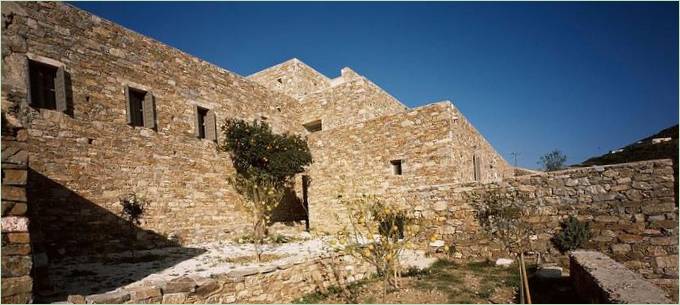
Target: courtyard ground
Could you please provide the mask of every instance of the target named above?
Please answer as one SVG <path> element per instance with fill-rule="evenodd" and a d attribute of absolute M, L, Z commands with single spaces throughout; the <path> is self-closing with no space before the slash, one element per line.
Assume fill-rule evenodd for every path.
<path fill-rule="evenodd" d="M 439 304 L 448 303 L 518 303 L 518 291 L 520 283 L 517 264 L 506 267 L 497 266 L 490 262 L 457 263 L 442 258 L 424 270 L 405 273 L 401 281 L 401 289 L 389 292 L 383 296 L 382 279 L 376 277 L 363 280 L 352 285 L 348 289 L 350 294 L 343 294 L 338 287 L 331 288 L 325 293 L 319 292 L 307 295 L 297 300 L 298 303 L 402 303 L 406 304 L 427 303 Z M 531 290 L 534 303 L 583 303 L 573 292 L 568 277 L 553 279 L 538 278 L 534 275 L 536 268 L 532 266 L 527 269 L 530 276 Z M 347 295 L 353 296 L 348 299 Z"/>
<path fill-rule="evenodd" d="M 248 269 L 295 264 L 312 259 L 330 251 L 326 238 L 318 238 L 283 240 L 263 245 L 262 261 L 258 263 L 255 257 L 255 246 L 251 243 L 239 243 L 235 241 L 214 242 L 183 247 L 177 247 L 110 254 L 98 256 L 87 256 L 71 258 L 50 262 L 49 273 L 49 280 L 54 293 L 40 300 L 46 302 L 63 301 L 71 294 L 87 295 L 109 292 L 121 288 L 129 288 L 139 286 L 157 285 L 184 276 L 196 278 L 222 274 L 237 273 Z M 406 265 L 421 268 L 428 268 L 436 259 L 425 257 L 424 252 L 411 252 L 403 253 L 402 258 Z"/>

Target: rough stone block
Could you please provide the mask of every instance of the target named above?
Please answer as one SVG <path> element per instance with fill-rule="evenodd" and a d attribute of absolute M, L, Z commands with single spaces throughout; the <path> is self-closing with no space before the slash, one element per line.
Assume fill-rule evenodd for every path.
<path fill-rule="evenodd" d="M 111 292 L 86 296 L 85 299 L 88 304 L 120 304 L 126 302 L 130 300 L 130 293 L 127 291 L 114 291 L 116 292 Z"/>
<path fill-rule="evenodd" d="M 32 267 L 32 260 L 30 256 L 11 256 L 3 255 L 1 259 L 2 273 L 3 278 L 6 277 L 18 277 L 22 276 L 29 275 Z"/>
<path fill-rule="evenodd" d="M 2 185 L 2 194 L 1 196 L 2 200 L 7 200 L 14 201 L 25 202 L 27 201 L 26 196 L 26 189 L 23 187 L 6 185 Z"/>
<path fill-rule="evenodd" d="M 10 278 L 5 276 L 3 267 L 3 277 L 1 282 L 2 294 L 3 297 L 7 296 L 11 296 L 26 293 L 31 293 L 33 284 L 32 278 L 28 275 L 23 276 L 19 277 L 14 277 Z"/>
<path fill-rule="evenodd" d="M 15 232 L 28 232 L 28 225 L 29 221 L 27 217 L 10 216 L 8 217 L 2 217 L 1 221 L 2 227 L 2 233 Z"/>
<path fill-rule="evenodd" d="M 628 244 L 613 244 L 615 245 L 611 245 L 611 249 L 614 254 L 619 255 L 623 255 L 631 251 L 631 246 Z"/>
<path fill-rule="evenodd" d="M 137 287 L 128 289 L 130 296 L 130 300 L 137 303 L 147 301 L 154 301 L 159 302 L 161 297 L 161 292 L 160 288 L 154 287 Z"/>
<path fill-rule="evenodd" d="M 31 252 L 31 246 L 28 244 L 10 244 L 2 246 L 2 255 L 5 256 L 22 256 L 29 255 Z"/>
<path fill-rule="evenodd" d="M 7 233 L 6 235 L 7 237 L 9 242 L 12 243 L 26 244 L 30 243 L 30 237 L 29 233 Z"/>
<path fill-rule="evenodd" d="M 80 295 L 69 295 L 67 298 L 67 302 L 73 304 L 86 304 L 86 301 L 84 296 Z"/>
<path fill-rule="evenodd" d="M 170 281 L 166 283 L 161 287 L 163 294 L 183 292 L 195 292 L 196 283 L 194 280 L 188 277 L 181 277 Z"/>
<path fill-rule="evenodd" d="M 213 279 L 207 278 L 199 278 L 201 279 L 196 279 L 196 283 L 197 287 L 196 286 L 195 293 L 198 295 L 202 296 L 206 296 L 219 288 L 219 285 L 217 281 Z"/>
<path fill-rule="evenodd" d="M 3 169 L 2 171 L 3 173 L 2 184 L 5 185 L 21 186 L 26 185 L 27 177 L 27 171 L 19 169 Z"/>
<path fill-rule="evenodd" d="M 170 293 L 168 294 L 164 294 L 162 298 L 162 303 L 165 304 L 182 304 L 186 301 L 187 295 L 186 293 Z"/>
<path fill-rule="evenodd" d="M 670 256 L 665 256 L 655 257 L 655 262 L 657 267 L 660 268 L 677 268 L 678 266 L 678 255 L 668 255 Z"/>

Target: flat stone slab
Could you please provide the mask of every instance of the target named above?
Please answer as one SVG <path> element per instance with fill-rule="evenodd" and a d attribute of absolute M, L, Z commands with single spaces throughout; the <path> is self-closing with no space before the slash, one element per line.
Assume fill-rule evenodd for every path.
<path fill-rule="evenodd" d="M 650 303 L 673 303 L 671 300 L 665 297 L 665 292 L 661 289 L 645 279 L 639 274 L 634 272 L 600 252 L 592 251 L 575 251 L 570 254 L 570 273 L 575 282 L 577 292 L 582 298 L 596 302 L 631 304 Z"/>
<path fill-rule="evenodd" d="M 130 300 L 130 296 L 129 292 L 125 291 L 121 291 L 117 292 L 111 292 L 99 294 L 90 295 L 84 298 L 88 304 L 118 304 L 123 303 Z"/>

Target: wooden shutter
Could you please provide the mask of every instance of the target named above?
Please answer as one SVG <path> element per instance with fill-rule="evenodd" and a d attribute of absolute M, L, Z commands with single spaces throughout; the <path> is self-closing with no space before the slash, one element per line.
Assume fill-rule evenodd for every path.
<path fill-rule="evenodd" d="M 155 121 L 155 115 L 154 98 L 152 92 L 146 92 L 143 103 L 143 119 L 144 127 L 154 129 L 156 128 Z"/>
<path fill-rule="evenodd" d="M 55 91 L 56 110 L 62 112 L 66 112 L 68 108 L 67 102 L 67 98 L 66 87 L 67 89 L 66 80 L 66 73 L 63 66 L 57 69 L 56 77 L 54 81 Z"/>
<path fill-rule="evenodd" d="M 25 56 L 25 77 L 26 81 L 27 97 L 27 102 L 29 105 L 33 105 L 32 94 L 31 90 L 32 91 L 30 71 L 30 61 L 27 56 L 26 58 Z"/>
<path fill-rule="evenodd" d="M 200 135 L 200 120 L 199 115 L 200 117 L 199 110 L 199 109 L 197 105 L 193 105 L 194 110 L 195 126 L 194 135 L 197 137 L 201 136 Z"/>
<path fill-rule="evenodd" d="M 127 124 L 131 124 L 134 122 L 132 122 L 131 103 L 130 94 L 130 90 L 129 86 L 126 85 L 124 89 L 125 93 L 126 101 L 126 106 Z"/>
<path fill-rule="evenodd" d="M 216 141 L 217 139 L 216 124 L 216 118 L 215 113 L 213 110 L 209 110 L 205 119 L 205 129 L 206 139 L 208 139 L 212 141 Z"/>

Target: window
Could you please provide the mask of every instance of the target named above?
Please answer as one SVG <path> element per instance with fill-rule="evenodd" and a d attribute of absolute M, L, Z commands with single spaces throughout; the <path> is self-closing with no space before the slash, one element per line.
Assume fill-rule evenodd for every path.
<path fill-rule="evenodd" d="M 143 127 L 155 129 L 155 111 L 154 98 L 152 93 L 147 91 L 126 86 L 125 88 L 127 103 L 127 123 L 132 126 Z"/>
<path fill-rule="evenodd" d="M 206 128 L 205 124 L 206 122 L 206 118 L 208 114 L 208 110 L 204 108 L 198 107 L 197 108 L 197 121 L 198 137 L 201 138 L 205 139 L 206 137 Z"/>
<path fill-rule="evenodd" d="M 27 58 L 26 62 L 27 84 L 27 90 L 28 94 L 27 98 L 29 105 L 38 108 L 56 110 L 64 112 L 68 111 L 67 102 L 67 74 L 63 66 L 57 66 L 33 60 Z"/>
<path fill-rule="evenodd" d="M 195 120 L 195 137 L 202 139 L 207 139 L 212 141 L 216 141 L 216 120 L 214 111 L 195 105 L 194 104 Z"/>
<path fill-rule="evenodd" d="M 394 175 L 402 175 L 402 160 L 394 160 L 390 161 L 390 162 L 392 166 L 392 170 Z"/>
<path fill-rule="evenodd" d="M 481 174 L 480 157 L 476 154 L 474 155 L 473 156 L 473 175 L 474 181 L 479 181 L 481 178 Z"/>
<path fill-rule="evenodd" d="M 322 130 L 322 124 L 321 120 L 318 120 L 303 124 L 304 128 L 309 132 L 317 132 Z"/>
<path fill-rule="evenodd" d="M 55 80 L 58 68 L 42 63 L 29 60 L 30 90 L 31 100 L 31 104 L 37 108 L 56 109 Z"/>

